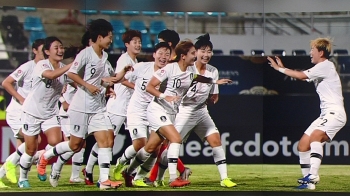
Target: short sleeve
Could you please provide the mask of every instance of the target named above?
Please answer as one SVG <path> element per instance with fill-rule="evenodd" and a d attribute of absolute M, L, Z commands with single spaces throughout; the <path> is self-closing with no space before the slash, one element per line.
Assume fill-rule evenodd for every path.
<path fill-rule="evenodd" d="M 164 67 L 163 68 L 156 71 L 153 75 L 153 77 L 157 78 L 160 82 L 162 82 L 168 78 L 170 75 L 171 77 L 171 69 L 173 66 L 168 65 Z"/>
<path fill-rule="evenodd" d="M 213 84 L 210 90 L 210 94 L 219 94 L 219 89 L 218 84 Z M 215 71 L 213 73 L 213 78 L 214 80 L 218 80 L 219 78 L 219 74 L 217 69 L 215 69 Z"/>
<path fill-rule="evenodd" d="M 327 65 L 327 63 L 321 63 L 317 64 L 313 67 L 309 69 L 304 71 L 304 74 L 309 78 L 307 79 L 313 80 L 319 78 L 325 78 L 327 76 L 329 68 L 328 70 Z"/>
<path fill-rule="evenodd" d="M 52 69 L 48 63 L 47 61 L 39 61 L 36 66 L 38 71 L 37 74 L 38 72 L 38 78 L 39 76 L 42 80 L 44 77 L 42 75 L 44 71 L 48 70 L 52 70 Z"/>
<path fill-rule="evenodd" d="M 69 72 L 73 73 L 78 74 L 78 73 L 80 70 L 81 69 L 87 64 L 88 60 L 88 54 L 87 56 L 88 51 L 85 49 L 81 51 L 76 57 L 72 64 L 72 65 L 68 71 Z"/>
<path fill-rule="evenodd" d="M 30 68 L 30 67 L 29 63 L 25 63 L 18 67 L 15 71 L 10 74 L 10 75 L 14 80 L 18 82 L 23 80 L 27 74 Z"/>

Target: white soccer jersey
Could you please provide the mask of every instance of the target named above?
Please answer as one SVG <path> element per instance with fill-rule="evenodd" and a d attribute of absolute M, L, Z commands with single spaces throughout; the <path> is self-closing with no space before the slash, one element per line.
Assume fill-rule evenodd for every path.
<path fill-rule="evenodd" d="M 142 112 L 146 112 L 148 104 L 152 101 L 153 97 L 153 95 L 152 95 L 147 92 L 146 91 L 146 87 L 149 81 L 152 77 L 154 73 L 154 62 L 143 62 L 135 64 L 134 69 L 134 70 L 131 74 L 131 79 L 135 81 L 135 85 L 134 92 L 131 97 L 127 110 L 128 113 L 133 112 L 139 113 Z"/>
<path fill-rule="evenodd" d="M 191 86 L 182 100 L 181 105 L 186 107 L 190 107 L 194 110 L 200 109 L 201 108 L 206 107 L 206 103 L 205 103 L 208 98 L 209 94 L 217 94 L 219 93 L 219 89 L 217 84 L 202 83 L 195 81 L 194 80 Z M 217 80 L 219 79 L 218 71 L 214 66 L 207 64 L 206 65 L 206 69 L 203 76 Z M 195 68 L 195 72 L 196 74 L 200 74 L 196 67 L 194 65 L 193 68 Z"/>
<path fill-rule="evenodd" d="M 76 93 L 73 98 L 69 107 L 69 110 L 72 110 L 84 113 L 99 113 L 105 111 L 105 97 L 104 93 L 105 91 L 105 87 L 101 86 L 101 79 L 107 75 L 106 71 L 111 64 L 107 61 L 108 54 L 104 51 L 101 59 L 95 52 L 92 47 L 87 47 L 80 52 L 76 57 L 71 67 L 68 72 L 71 72 L 79 75 L 82 79 L 88 83 L 98 87 L 101 89 L 101 93 L 97 95 L 93 95 L 86 89 L 80 86 L 78 88 Z"/>
<path fill-rule="evenodd" d="M 188 67 L 188 69 L 184 72 L 180 70 L 178 63 L 173 63 L 169 64 L 163 68 L 156 71 L 153 76 L 155 77 L 162 82 L 167 79 L 168 79 L 166 87 L 164 94 L 168 96 L 178 96 L 181 98 L 185 95 L 190 86 L 192 82 L 195 70 L 194 70 L 193 66 Z M 181 99 L 175 102 L 169 102 L 164 99 L 160 99 L 156 97 L 155 97 L 154 101 L 161 105 L 165 109 L 168 114 L 177 114 L 178 112 L 178 107 L 181 101 Z"/>
<path fill-rule="evenodd" d="M 328 60 L 326 60 L 317 64 L 313 67 L 309 69 L 304 71 L 308 78 L 314 82 L 316 88 L 316 92 L 318 93 L 320 100 L 321 115 L 326 113 L 326 111 L 339 110 L 344 110 L 343 97 L 342 92 L 342 88 L 339 76 L 337 72 L 333 63 Z"/>
<path fill-rule="evenodd" d="M 35 64 L 34 60 L 31 60 L 21 65 L 13 72 L 9 75 L 16 81 L 15 86 L 15 88 L 20 95 L 25 99 L 28 95 L 30 91 L 32 82 L 32 73 L 34 68 L 36 64 Z M 7 112 L 14 112 L 21 111 L 22 106 L 13 96 L 10 103 L 6 109 Z"/>
<path fill-rule="evenodd" d="M 114 84 L 114 90 L 116 94 L 116 98 L 114 99 L 109 99 L 107 103 L 107 111 L 112 114 L 123 116 L 126 116 L 127 108 L 129 101 L 134 90 L 125 86 L 120 83 L 116 83 L 118 84 Z M 120 57 L 117 62 L 117 67 L 116 65 L 115 73 L 117 73 L 121 71 L 125 66 L 130 65 L 134 66 L 137 62 L 137 60 L 135 61 L 134 62 L 128 54 L 129 53 L 125 53 L 120 56 Z M 130 72 L 125 75 L 125 78 L 131 82 L 135 82 L 130 78 L 131 74 Z"/>
<path fill-rule="evenodd" d="M 47 58 L 38 62 L 33 71 L 32 78 L 32 87 L 28 95 L 23 104 L 23 111 L 37 118 L 42 119 L 49 119 L 53 116 L 58 115 L 58 100 L 61 94 L 63 87 L 66 82 L 66 78 L 63 73 L 63 75 L 53 80 L 45 78 L 42 75 L 43 72 L 47 70 L 54 70 L 52 65 Z M 60 63 L 60 67 L 66 66 L 62 63 Z"/>
<path fill-rule="evenodd" d="M 75 93 L 76 93 L 77 89 L 72 86 L 68 84 L 66 89 L 65 93 L 62 94 L 62 96 L 68 104 L 70 104 L 73 98 Z M 63 110 L 63 108 L 61 105 L 59 112 L 59 116 L 67 116 L 67 112 Z"/>

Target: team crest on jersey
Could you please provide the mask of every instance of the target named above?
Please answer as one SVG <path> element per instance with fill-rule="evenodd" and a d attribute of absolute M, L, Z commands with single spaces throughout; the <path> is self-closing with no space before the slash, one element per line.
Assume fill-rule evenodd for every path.
<path fill-rule="evenodd" d="M 164 122 L 167 120 L 166 116 L 161 116 L 160 119 L 163 123 Z"/>
<path fill-rule="evenodd" d="M 161 77 L 165 74 L 165 70 L 163 69 L 161 70 L 156 74 Z"/>
<path fill-rule="evenodd" d="M 28 124 L 23 124 L 23 126 L 24 130 L 28 131 Z"/>
<path fill-rule="evenodd" d="M 74 64 L 75 67 L 79 65 L 78 61 L 77 63 L 76 61 Z"/>
<path fill-rule="evenodd" d="M 138 132 L 138 131 L 137 128 L 133 129 L 133 133 L 135 136 Z"/>
<path fill-rule="evenodd" d="M 23 71 L 22 73 L 22 70 L 17 70 L 17 72 L 15 74 L 16 77 L 20 77 L 18 76 L 22 75 Z"/>
<path fill-rule="evenodd" d="M 45 68 L 49 68 L 51 67 L 47 64 L 43 64 L 43 67 Z"/>
<path fill-rule="evenodd" d="M 78 132 L 80 130 L 80 126 L 78 125 L 74 125 L 73 131 L 74 130 L 76 132 Z"/>

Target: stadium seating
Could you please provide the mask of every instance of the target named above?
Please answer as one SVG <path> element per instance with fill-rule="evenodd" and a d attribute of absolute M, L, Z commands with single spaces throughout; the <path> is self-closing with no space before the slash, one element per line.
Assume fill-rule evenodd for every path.
<path fill-rule="evenodd" d="M 25 18 L 24 25 L 24 30 L 31 31 L 43 31 L 44 29 L 41 19 L 42 18 L 32 16 L 28 16 Z"/>
<path fill-rule="evenodd" d="M 224 55 L 223 50 L 219 49 L 213 49 L 213 55 L 217 56 L 218 55 Z"/>
<path fill-rule="evenodd" d="M 148 16 L 159 16 L 162 14 L 158 11 L 142 11 L 142 14 Z"/>
<path fill-rule="evenodd" d="M 150 24 L 149 31 L 151 35 L 156 35 L 161 31 L 167 28 L 165 22 L 160 20 L 153 20 L 155 21 L 151 21 Z"/>
<path fill-rule="evenodd" d="M 121 49 L 121 50 L 125 49 L 125 46 L 123 41 L 122 40 L 122 34 L 116 34 L 114 35 L 113 44 L 113 49 Z"/>
<path fill-rule="evenodd" d="M 153 45 L 149 34 L 145 33 L 143 33 L 142 36 L 142 50 L 148 49 L 152 49 L 153 52 Z"/>
<path fill-rule="evenodd" d="M 224 12 L 207 12 L 207 15 L 211 16 L 215 16 L 216 17 L 220 15 L 221 16 L 226 16 L 226 13 Z"/>
<path fill-rule="evenodd" d="M 334 57 L 335 56 L 344 55 L 348 55 L 348 53 L 347 49 L 334 49 L 333 52 Z"/>
<path fill-rule="evenodd" d="M 265 54 L 264 50 L 258 50 L 255 49 L 251 50 L 251 55 L 256 56 L 264 56 Z"/>
<path fill-rule="evenodd" d="M 15 15 L 10 15 L 4 16 L 4 14 L 1 18 L 1 25 L 2 25 L 4 29 L 9 29 L 14 27 L 15 26 L 21 26 L 21 25 L 18 20 L 18 17 Z"/>
<path fill-rule="evenodd" d="M 111 10 L 101 10 L 100 13 L 106 15 L 118 15 L 120 12 L 119 11 Z"/>
<path fill-rule="evenodd" d="M 281 56 L 285 56 L 286 54 L 285 50 L 281 49 L 275 49 L 271 51 L 271 54 L 274 55 Z"/>
<path fill-rule="evenodd" d="M 178 16 L 179 17 L 180 16 L 184 16 L 185 14 L 185 12 L 166 12 L 166 15 L 171 16 Z"/>
<path fill-rule="evenodd" d="M 301 49 L 295 49 L 297 50 L 292 50 L 292 55 L 295 56 L 303 56 L 307 55 L 306 51 Z"/>
<path fill-rule="evenodd" d="M 205 12 L 187 12 L 188 16 L 199 17 L 205 16 Z"/>
<path fill-rule="evenodd" d="M 123 15 L 127 15 L 131 16 L 135 15 L 139 15 L 141 13 L 138 11 L 121 11 L 122 16 Z"/>
<path fill-rule="evenodd" d="M 25 7 L 17 6 L 16 9 L 20 11 L 36 11 L 36 8 L 34 7 Z"/>
<path fill-rule="evenodd" d="M 230 50 L 230 55 L 236 56 L 237 55 L 244 55 L 244 51 L 242 50 Z"/>
<path fill-rule="evenodd" d="M 96 10 L 80 10 L 81 13 L 87 15 L 93 15 L 98 14 L 98 11 Z"/>
<path fill-rule="evenodd" d="M 47 37 L 46 32 L 44 31 L 31 31 L 30 34 L 29 41 L 29 45 L 33 45 L 31 44 L 37 39 L 43 39 Z"/>
<path fill-rule="evenodd" d="M 131 20 L 130 22 L 129 29 L 138 30 L 142 33 L 145 34 L 143 33 L 147 33 L 147 29 L 145 25 L 144 21 L 140 20 Z"/>
<path fill-rule="evenodd" d="M 113 27 L 113 33 L 116 34 L 121 34 L 125 32 L 126 30 L 124 23 L 122 20 L 111 20 L 110 22 Z"/>

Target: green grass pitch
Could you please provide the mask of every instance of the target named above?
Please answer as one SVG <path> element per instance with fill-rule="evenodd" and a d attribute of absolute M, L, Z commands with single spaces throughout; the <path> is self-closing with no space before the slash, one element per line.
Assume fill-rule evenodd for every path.
<path fill-rule="evenodd" d="M 232 164 L 228 164 L 228 171 L 229 177 L 238 184 L 235 188 L 225 188 L 220 186 L 220 177 L 216 167 L 213 163 L 212 165 L 186 165 L 194 171 L 190 177 L 191 185 L 183 188 L 157 187 L 136 188 L 123 186 L 113 191 L 199 191 L 273 191 L 286 192 L 301 191 L 294 188 L 297 186 L 297 179 L 301 177 L 299 165 L 283 165 L 251 164 L 240 165 Z M 37 178 L 36 168 L 34 166 L 29 174 L 30 189 L 19 189 L 16 184 L 10 184 L 4 176 L 3 182 L 12 188 L 0 189 L 0 192 L 37 192 L 48 191 L 52 192 L 59 191 L 98 191 L 99 189 L 95 186 L 88 186 L 84 184 L 70 184 L 69 180 L 71 169 L 71 165 L 65 165 L 62 172 L 58 187 L 51 187 L 49 180 L 42 182 Z M 314 191 L 305 190 L 311 192 L 350 192 L 350 188 L 349 184 L 350 174 L 349 166 L 343 165 L 322 165 L 320 171 L 320 176 L 321 180 Z M 94 180 L 98 179 L 98 166 L 95 166 L 94 176 Z M 51 169 L 48 165 L 47 171 L 48 175 Z M 166 175 L 165 180 L 168 181 L 168 175 Z"/>

